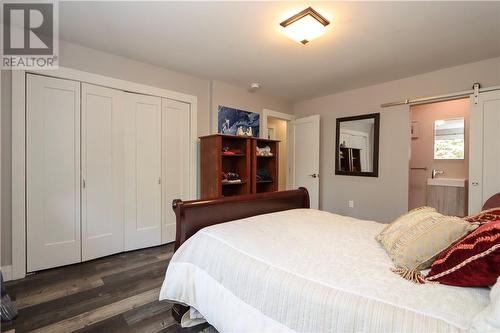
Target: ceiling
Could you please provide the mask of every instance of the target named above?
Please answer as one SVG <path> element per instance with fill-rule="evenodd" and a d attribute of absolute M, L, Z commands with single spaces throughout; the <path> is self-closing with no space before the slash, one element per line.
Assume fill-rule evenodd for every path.
<path fill-rule="evenodd" d="M 215 79 L 246 87 L 252 82 L 261 82 L 263 93 L 276 95 L 294 101 L 392 80 L 500 55 L 500 2 L 239 2 L 60 2 L 60 35 L 63 40 L 208 79 Z M 331 21 L 326 34 L 304 46 L 287 38 L 280 30 L 279 22 L 310 5 Z"/>

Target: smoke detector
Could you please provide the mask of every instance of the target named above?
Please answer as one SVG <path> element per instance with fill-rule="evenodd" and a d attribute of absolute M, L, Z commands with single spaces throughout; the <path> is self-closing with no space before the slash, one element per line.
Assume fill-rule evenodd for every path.
<path fill-rule="evenodd" d="M 257 90 L 261 88 L 261 84 L 256 82 L 252 83 L 251 83 L 249 87 L 249 91 L 251 92 L 255 92 Z"/>

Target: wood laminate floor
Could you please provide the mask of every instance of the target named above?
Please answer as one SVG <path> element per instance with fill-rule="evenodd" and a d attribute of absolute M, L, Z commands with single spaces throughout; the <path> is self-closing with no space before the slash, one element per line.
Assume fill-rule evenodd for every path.
<path fill-rule="evenodd" d="M 14 321 L 1 324 L 1 332 L 26 332 L 30 331 L 49 332 L 161 332 L 175 333 L 216 332 L 212 327 L 206 324 L 187 329 L 183 329 L 176 323 L 171 314 L 172 303 L 158 300 L 159 291 L 170 259 L 173 253 L 173 243 L 163 246 L 123 253 L 87 262 L 39 272 L 24 279 L 5 283 L 7 291 L 19 309 L 19 315 Z"/>

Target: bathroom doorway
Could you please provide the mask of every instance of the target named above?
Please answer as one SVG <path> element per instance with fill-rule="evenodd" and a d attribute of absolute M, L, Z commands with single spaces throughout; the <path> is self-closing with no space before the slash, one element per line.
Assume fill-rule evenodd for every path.
<path fill-rule="evenodd" d="M 292 189 L 294 186 L 296 173 L 295 175 L 294 155 L 296 154 L 296 148 L 294 144 L 295 130 L 295 116 L 289 114 L 263 108 L 261 120 L 261 138 L 279 140 L 279 169 L 278 190 L 283 190 Z"/>
<path fill-rule="evenodd" d="M 287 181 L 287 152 L 288 144 L 287 140 L 288 132 L 288 121 L 276 117 L 269 116 L 267 119 L 267 139 L 278 140 L 280 141 L 279 146 L 279 175 L 278 190 L 282 191 L 286 189 Z"/>
<path fill-rule="evenodd" d="M 411 130 L 411 149 L 409 179 L 409 209 L 425 206 L 431 206 L 444 214 L 462 216 L 467 215 L 467 180 L 469 172 L 469 113 L 470 105 L 469 98 L 451 100 L 410 106 Z"/>

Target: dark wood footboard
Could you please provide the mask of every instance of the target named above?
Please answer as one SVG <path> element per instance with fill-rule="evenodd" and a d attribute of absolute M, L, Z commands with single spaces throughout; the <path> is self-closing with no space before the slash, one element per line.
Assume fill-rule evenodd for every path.
<path fill-rule="evenodd" d="M 176 216 L 176 231 L 175 250 L 190 237 L 202 228 L 213 225 L 258 215 L 275 212 L 293 209 L 310 207 L 308 190 L 302 187 L 296 190 L 283 191 L 249 195 L 238 196 L 216 199 L 185 201 L 178 199 L 173 201 L 172 206 Z"/>

